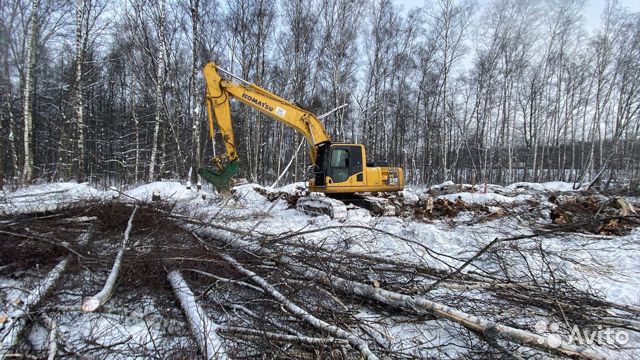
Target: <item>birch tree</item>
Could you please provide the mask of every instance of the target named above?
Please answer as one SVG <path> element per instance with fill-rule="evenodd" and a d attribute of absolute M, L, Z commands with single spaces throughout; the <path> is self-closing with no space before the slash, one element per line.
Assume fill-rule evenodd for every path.
<path fill-rule="evenodd" d="M 634 181 L 640 171 L 638 163 L 639 133 L 637 57 L 637 15 L 611 2 L 605 8 L 602 26 L 590 35 L 581 21 L 585 0 L 533 2 L 504 0 L 474 4 L 468 1 L 436 0 L 428 6 L 404 11 L 391 1 L 265 0 L 185 0 L 175 3 L 131 0 L 108 9 L 109 23 L 100 17 L 110 3 L 103 0 L 24 0 L 1 3 L 0 80 L 0 146 L 6 155 L 0 163 L 4 178 L 27 182 L 36 177 L 47 179 L 99 179 L 105 183 L 184 176 L 212 151 L 202 142 L 201 64 L 212 60 L 234 73 L 318 114 L 349 104 L 322 119 L 332 138 L 366 144 L 370 160 L 404 167 L 409 183 L 430 184 L 450 179 L 457 182 L 572 181 L 603 180 L 604 185 Z M 259 183 L 272 183 L 290 162 L 291 177 L 282 176 L 281 183 L 305 178 L 306 148 L 295 155 L 299 137 L 287 127 L 235 102 L 232 107 L 242 168 L 239 175 Z"/>
<path fill-rule="evenodd" d="M 86 18 L 87 0 L 76 0 L 76 16 L 75 69 L 75 80 L 74 105 L 73 103 L 76 134 L 75 138 L 76 142 L 75 150 L 73 158 L 76 177 L 79 181 L 83 181 L 85 177 L 84 166 L 84 117 L 83 90 L 82 81 L 83 77 L 82 68 L 84 60 L 84 54 L 86 50 L 86 43 L 85 39 L 87 36 L 84 24 Z"/>
<path fill-rule="evenodd" d="M 386 158 L 388 139 L 389 110 L 390 106 L 389 92 L 391 83 L 393 59 L 397 53 L 397 39 L 399 35 L 402 20 L 392 2 L 388 0 L 375 1 L 369 9 L 369 25 L 367 31 L 372 34 L 366 38 L 365 45 L 367 57 L 367 78 L 365 88 L 365 92 L 361 101 L 364 105 L 363 119 L 361 126 L 364 133 L 364 140 L 368 146 L 368 153 L 371 160 L 382 161 Z"/>
<path fill-rule="evenodd" d="M 12 69 L 11 65 L 12 61 L 10 54 L 12 48 L 11 39 L 11 35 L 18 31 L 16 28 L 16 20 L 19 9 L 19 2 L 15 2 L 10 6 L 6 1 L 0 4 L 0 16 L 5 20 L 0 25 L 0 89 L 2 89 L 2 96 L 0 99 L 0 133 L 3 137 L 0 141 L 2 145 L 2 154 L 8 154 L 0 159 L 2 173 L 0 176 L 2 179 L 1 185 L 3 186 L 8 179 L 19 180 L 19 166 L 17 150 L 16 126 L 15 111 L 16 95 L 14 91 L 15 88 L 11 78 L 11 73 Z"/>
<path fill-rule="evenodd" d="M 322 30 L 318 55 L 320 60 L 317 67 L 318 87 L 313 89 L 314 103 L 323 103 L 323 112 L 339 107 L 344 104 L 350 104 L 347 108 L 336 112 L 325 120 L 328 131 L 338 139 L 355 139 L 359 134 L 354 116 L 354 101 L 352 88 L 357 72 L 357 57 L 359 48 L 357 39 L 364 23 L 365 3 L 358 1 L 324 1 L 321 5 L 320 26 Z"/>
<path fill-rule="evenodd" d="M 259 82 L 261 86 L 269 89 L 269 40 L 273 34 L 272 22 L 274 21 L 276 4 L 273 0 L 229 0 L 227 10 L 225 14 L 225 21 L 229 30 L 228 37 L 227 50 L 231 57 L 226 65 L 222 64 L 246 80 L 253 82 Z M 268 151 L 262 151 L 269 140 L 264 138 L 267 129 L 275 125 L 263 116 L 242 106 L 235 111 L 238 127 L 236 138 L 247 169 L 242 171 L 247 178 L 253 181 L 264 176 L 265 166 L 264 165 L 270 155 Z"/>
<path fill-rule="evenodd" d="M 36 51 L 37 41 L 36 43 L 38 20 L 38 9 L 40 0 L 33 0 L 27 29 L 25 54 L 24 61 L 24 70 L 22 91 L 23 93 L 23 122 L 24 126 L 23 141 L 23 146 L 24 154 L 23 161 L 22 182 L 29 183 L 33 178 L 34 165 L 33 150 L 33 114 L 32 103 L 34 75 L 36 62 Z"/>
<path fill-rule="evenodd" d="M 433 14 L 431 16 L 433 22 L 431 26 L 435 30 L 437 55 L 441 69 L 441 78 L 438 86 L 440 113 L 436 118 L 436 125 L 440 132 L 440 163 L 443 179 L 449 179 L 449 153 L 452 149 L 452 141 L 451 136 L 453 119 L 450 118 L 451 111 L 449 107 L 450 101 L 449 97 L 450 79 L 452 70 L 464 53 L 463 39 L 470 21 L 474 3 L 467 1 L 455 4 L 453 0 L 439 0 Z"/>
<path fill-rule="evenodd" d="M 201 163 L 200 145 L 201 131 L 201 97 L 198 91 L 197 85 L 199 77 L 200 70 L 200 38 L 201 34 L 200 27 L 200 0 L 189 0 L 189 4 L 192 36 L 192 70 L 190 80 L 190 91 L 191 95 L 190 102 L 190 107 L 192 127 L 191 152 L 191 164 L 192 168 L 198 168 Z M 197 178 L 196 172 L 192 172 Z M 189 178 L 189 181 L 194 180 Z"/>
<path fill-rule="evenodd" d="M 159 140 L 161 127 L 163 120 L 163 94 L 165 71 L 165 62 L 166 40 L 165 28 L 166 20 L 166 7 L 165 0 L 160 0 L 158 4 L 157 24 L 158 28 L 158 51 L 156 63 L 155 94 L 155 104 L 154 125 L 151 143 L 151 153 L 149 162 L 148 177 L 149 182 L 154 181 L 156 177 L 155 169 L 157 164 Z"/>

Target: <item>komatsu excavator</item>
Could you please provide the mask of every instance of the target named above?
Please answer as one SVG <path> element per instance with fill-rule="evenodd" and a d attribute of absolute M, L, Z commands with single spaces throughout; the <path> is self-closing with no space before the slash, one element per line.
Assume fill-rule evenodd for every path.
<path fill-rule="evenodd" d="M 234 98 L 266 115 L 291 127 L 304 136 L 309 146 L 309 153 L 312 166 L 308 188 L 310 192 L 318 192 L 333 196 L 347 197 L 357 193 L 374 192 L 396 192 L 404 189 L 404 175 L 401 167 L 380 167 L 367 163 L 365 147 L 361 144 L 339 143 L 332 143 L 320 119 L 310 112 L 252 83 L 246 81 L 218 67 L 213 62 L 204 65 L 203 72 L 206 85 L 205 103 L 207 110 L 210 139 L 214 139 L 217 127 L 224 143 L 225 152 L 213 158 L 214 168 L 201 168 L 198 172 L 204 179 L 219 188 L 227 188 L 232 177 L 238 170 L 239 159 L 233 129 L 230 100 Z M 311 208 L 302 210 L 314 212 Z M 225 80 L 221 74 L 227 75 Z"/>

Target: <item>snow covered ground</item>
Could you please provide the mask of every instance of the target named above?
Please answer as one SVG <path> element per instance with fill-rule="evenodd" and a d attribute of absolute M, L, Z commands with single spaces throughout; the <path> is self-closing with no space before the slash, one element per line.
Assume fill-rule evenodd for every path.
<path fill-rule="evenodd" d="M 401 197 L 405 204 L 414 205 L 429 195 L 436 199 L 485 206 L 487 212 L 480 215 L 472 210 L 460 212 L 453 218 L 422 219 L 410 216 L 373 216 L 366 209 L 350 208 L 346 220 L 337 221 L 326 216 L 311 217 L 298 211 L 284 198 L 270 201 L 264 193 L 300 194 L 304 184 L 293 184 L 274 189 L 248 184 L 234 188 L 230 197 L 222 199 L 208 189 L 196 191 L 176 182 L 158 182 L 127 189 L 98 190 L 86 184 L 60 183 L 35 186 L 4 194 L 0 203 L 0 212 L 6 216 L 53 210 L 88 201 L 109 201 L 116 198 L 126 202 L 151 202 L 154 195 L 175 206 L 176 212 L 216 224 L 253 234 L 254 240 L 275 239 L 284 234 L 304 233 L 304 243 L 328 249 L 338 249 L 356 254 L 370 255 L 447 270 L 458 267 L 496 238 L 522 237 L 533 234 L 534 229 L 551 224 L 550 211 L 555 205 L 549 201 L 550 194 L 575 194 L 572 183 L 518 183 L 507 186 L 453 187 L 451 183 L 405 190 Z M 464 269 L 468 273 L 506 272 L 515 279 L 538 278 L 547 282 L 556 272 L 578 289 L 597 292 L 604 299 L 622 306 L 640 307 L 640 229 L 636 229 L 623 236 L 608 236 L 575 232 L 520 240 L 497 244 L 496 248 L 510 260 L 509 269 L 499 268 L 505 264 L 495 260 L 495 254 L 480 257 Z M 413 355 L 446 353 L 454 357 L 457 349 L 444 322 L 430 322 L 419 325 L 403 322 L 401 317 L 394 317 L 392 322 L 389 318 L 380 321 L 387 324 L 384 330 L 396 349 L 409 349 L 416 345 Z M 128 324 L 91 315 L 78 319 L 75 336 L 82 336 L 83 329 L 97 329 L 106 334 L 113 331 L 130 338 L 147 336 L 154 331 L 144 328 L 146 324 L 134 321 Z M 637 332 L 626 330 L 629 334 L 628 341 L 617 350 L 595 346 L 612 358 L 640 358 L 640 339 Z M 23 285 L 5 274 L 0 279 L 0 292 L 4 293 L 5 304 L 16 300 Z M 29 338 L 36 348 L 44 346 L 46 333 L 40 326 L 32 331 Z M 481 291 L 468 290 L 461 293 L 459 298 L 482 302 L 489 296 Z M 496 317 L 495 321 L 508 320 L 517 323 L 533 317 L 523 314 L 510 314 L 506 318 Z M 409 344 L 420 334 L 429 334 L 431 350 L 424 344 Z M 558 322 L 557 318 L 545 318 L 545 311 L 535 316 L 548 323 Z M 374 319 L 377 315 L 363 310 L 357 317 Z M 558 333 L 565 337 L 571 328 L 567 322 Z M 443 289 L 431 293 L 442 298 L 449 290 Z M 465 310 L 464 300 L 454 304 Z M 64 326 L 61 331 L 72 331 Z M 140 343 L 151 343 L 141 338 Z"/>
<path fill-rule="evenodd" d="M 60 208 L 64 206 L 71 206 L 89 201 L 107 201 L 116 198 L 119 194 L 113 190 L 99 190 L 86 183 L 64 182 L 58 183 L 51 183 L 36 185 L 19 189 L 14 192 L 9 192 L 3 191 L 0 195 L 0 215 L 7 216 L 40 212 L 52 211 Z"/>
<path fill-rule="evenodd" d="M 326 216 L 310 217 L 290 207 L 284 199 L 271 202 L 257 192 L 258 185 L 250 184 L 235 188 L 233 199 L 220 208 L 217 203 L 204 207 L 202 203 L 184 202 L 186 211 L 214 214 L 219 218 L 235 218 L 234 226 L 264 236 L 326 228 L 327 230 L 305 235 L 305 241 L 325 247 L 339 247 L 344 250 L 345 239 L 351 239 L 347 245 L 349 251 L 426 264 L 444 269 L 451 265 L 458 266 L 493 239 L 533 234 L 529 220 L 529 201 L 534 199 L 541 203 L 542 208 L 554 206 L 548 202 L 549 194 L 574 194 L 573 184 L 558 182 L 546 183 L 518 183 L 503 187 L 495 185 L 480 188 L 475 192 L 464 192 L 436 195 L 436 198 L 488 206 L 496 211 L 508 204 L 510 212 L 485 222 L 467 223 L 475 214 L 463 212 L 453 219 L 440 219 L 429 223 L 401 217 L 375 217 L 363 209 L 349 210 L 347 221 L 335 221 Z M 573 280 L 575 286 L 584 290 L 594 289 L 606 299 L 621 305 L 640 307 L 640 228 L 627 235 L 618 237 L 610 237 L 575 233 L 546 237 L 541 241 L 521 240 L 520 244 L 523 248 L 541 246 L 552 256 L 546 265 L 534 251 L 521 262 L 512 263 L 511 275 L 516 276 L 527 271 L 538 271 L 542 279 L 548 275 L 547 266 Z M 635 358 L 640 356 L 640 352 L 632 349 L 640 346 L 640 338 L 632 333 L 631 338 L 635 343 L 609 355 L 622 358 Z M 496 265 L 490 260 L 479 259 L 467 269 L 473 271 L 483 271 Z M 426 189 L 405 190 L 404 197 L 412 201 L 425 195 Z M 293 193 L 300 190 L 300 183 L 268 191 Z M 544 209 L 535 218 L 536 225 L 552 223 Z M 364 226 L 382 231 L 372 236 L 358 226 Z M 427 247 L 430 252 L 404 239 L 414 239 Z M 445 336 L 441 339 L 443 344 L 451 340 Z M 398 237 L 383 234 L 390 233 Z"/>

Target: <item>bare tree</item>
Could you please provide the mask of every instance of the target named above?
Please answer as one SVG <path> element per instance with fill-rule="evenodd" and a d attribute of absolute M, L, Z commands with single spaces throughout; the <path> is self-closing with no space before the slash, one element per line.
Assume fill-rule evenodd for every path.
<path fill-rule="evenodd" d="M 201 141 L 201 98 L 196 85 L 198 82 L 200 70 L 201 62 L 200 52 L 201 42 L 200 38 L 201 34 L 200 26 L 201 22 L 200 17 L 200 0 L 190 0 L 189 3 L 191 17 L 192 47 L 192 70 L 190 79 L 191 105 L 190 109 L 191 113 L 192 129 L 191 152 L 192 156 L 191 164 L 192 168 L 200 167 L 201 161 L 200 145 Z"/>
<path fill-rule="evenodd" d="M 456 4 L 451 0 L 439 0 L 435 12 L 431 14 L 432 22 L 431 27 L 436 33 L 435 42 L 441 70 L 441 80 L 438 85 L 440 87 L 438 91 L 440 98 L 438 102 L 442 108 L 440 114 L 436 116 L 436 125 L 439 130 L 440 137 L 440 168 L 444 179 L 450 179 L 449 158 L 449 152 L 453 149 L 451 136 L 453 119 L 449 118 L 452 110 L 448 107 L 451 102 L 449 98 L 450 77 L 453 67 L 460 59 L 464 53 L 463 39 L 470 21 L 474 2 L 468 1 Z"/>
<path fill-rule="evenodd" d="M 147 181 L 154 181 L 156 177 L 155 169 L 157 164 L 159 143 L 161 126 L 163 123 L 164 114 L 163 99 L 165 68 L 166 36 L 165 32 L 166 14 L 166 4 L 164 0 L 160 0 L 158 4 L 157 20 L 158 38 L 158 44 L 159 42 L 156 64 L 155 93 L 155 116 L 153 132 L 151 143 L 151 149 Z"/>
<path fill-rule="evenodd" d="M 26 39 L 27 43 L 25 51 L 24 63 L 23 98 L 23 121 L 24 125 L 23 144 L 24 155 L 22 181 L 28 183 L 33 179 L 34 162 L 32 145 L 33 139 L 33 116 L 32 101 L 34 76 L 36 61 L 36 43 L 38 20 L 38 10 L 39 0 L 33 0 L 28 25 Z"/>

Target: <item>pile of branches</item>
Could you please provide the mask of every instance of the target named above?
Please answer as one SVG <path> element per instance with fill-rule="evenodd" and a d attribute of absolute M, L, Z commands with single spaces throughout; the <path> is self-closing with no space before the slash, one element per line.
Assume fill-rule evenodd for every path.
<path fill-rule="evenodd" d="M 346 225 L 275 234 L 263 234 L 235 227 L 223 218 L 180 214 L 170 205 L 114 202 L 3 220 L 1 232 L 6 238 L 0 245 L 2 279 L 12 276 L 30 290 L 21 290 L 20 301 L 3 302 L 2 355 L 75 357 L 80 356 L 111 357 L 179 357 L 199 355 L 207 359 L 280 357 L 285 358 L 425 358 L 454 353 L 460 358 L 501 358 L 543 356 L 603 358 L 602 348 L 585 347 L 563 341 L 551 344 L 535 327 L 542 320 L 593 328 L 617 326 L 637 333 L 640 309 L 607 301 L 594 290 L 577 287 L 575 279 L 558 264 L 573 260 L 561 251 L 554 251 L 544 244 L 551 232 L 498 238 L 464 255 L 444 254 L 432 250 L 423 239 L 406 238 L 371 227 Z M 384 236 L 406 244 L 420 254 L 417 260 L 390 257 L 382 253 L 364 252 L 357 246 L 368 239 Z M 29 340 L 27 334 L 44 328 L 48 334 L 48 345 L 36 347 Z M 129 331 L 125 324 L 143 325 L 143 335 Z M 112 321 L 114 330 L 99 324 Z M 9 289 L 0 289 L 6 299 Z M 568 326 L 558 330 L 567 333 Z"/>
<path fill-rule="evenodd" d="M 549 197 L 549 201 L 556 206 L 552 208 L 550 215 L 553 225 L 566 231 L 573 231 L 604 235 L 614 235 L 619 236 L 629 234 L 632 229 L 640 225 L 640 213 L 638 209 L 640 204 L 634 204 L 622 197 L 607 197 L 600 195 L 553 195 Z"/>

